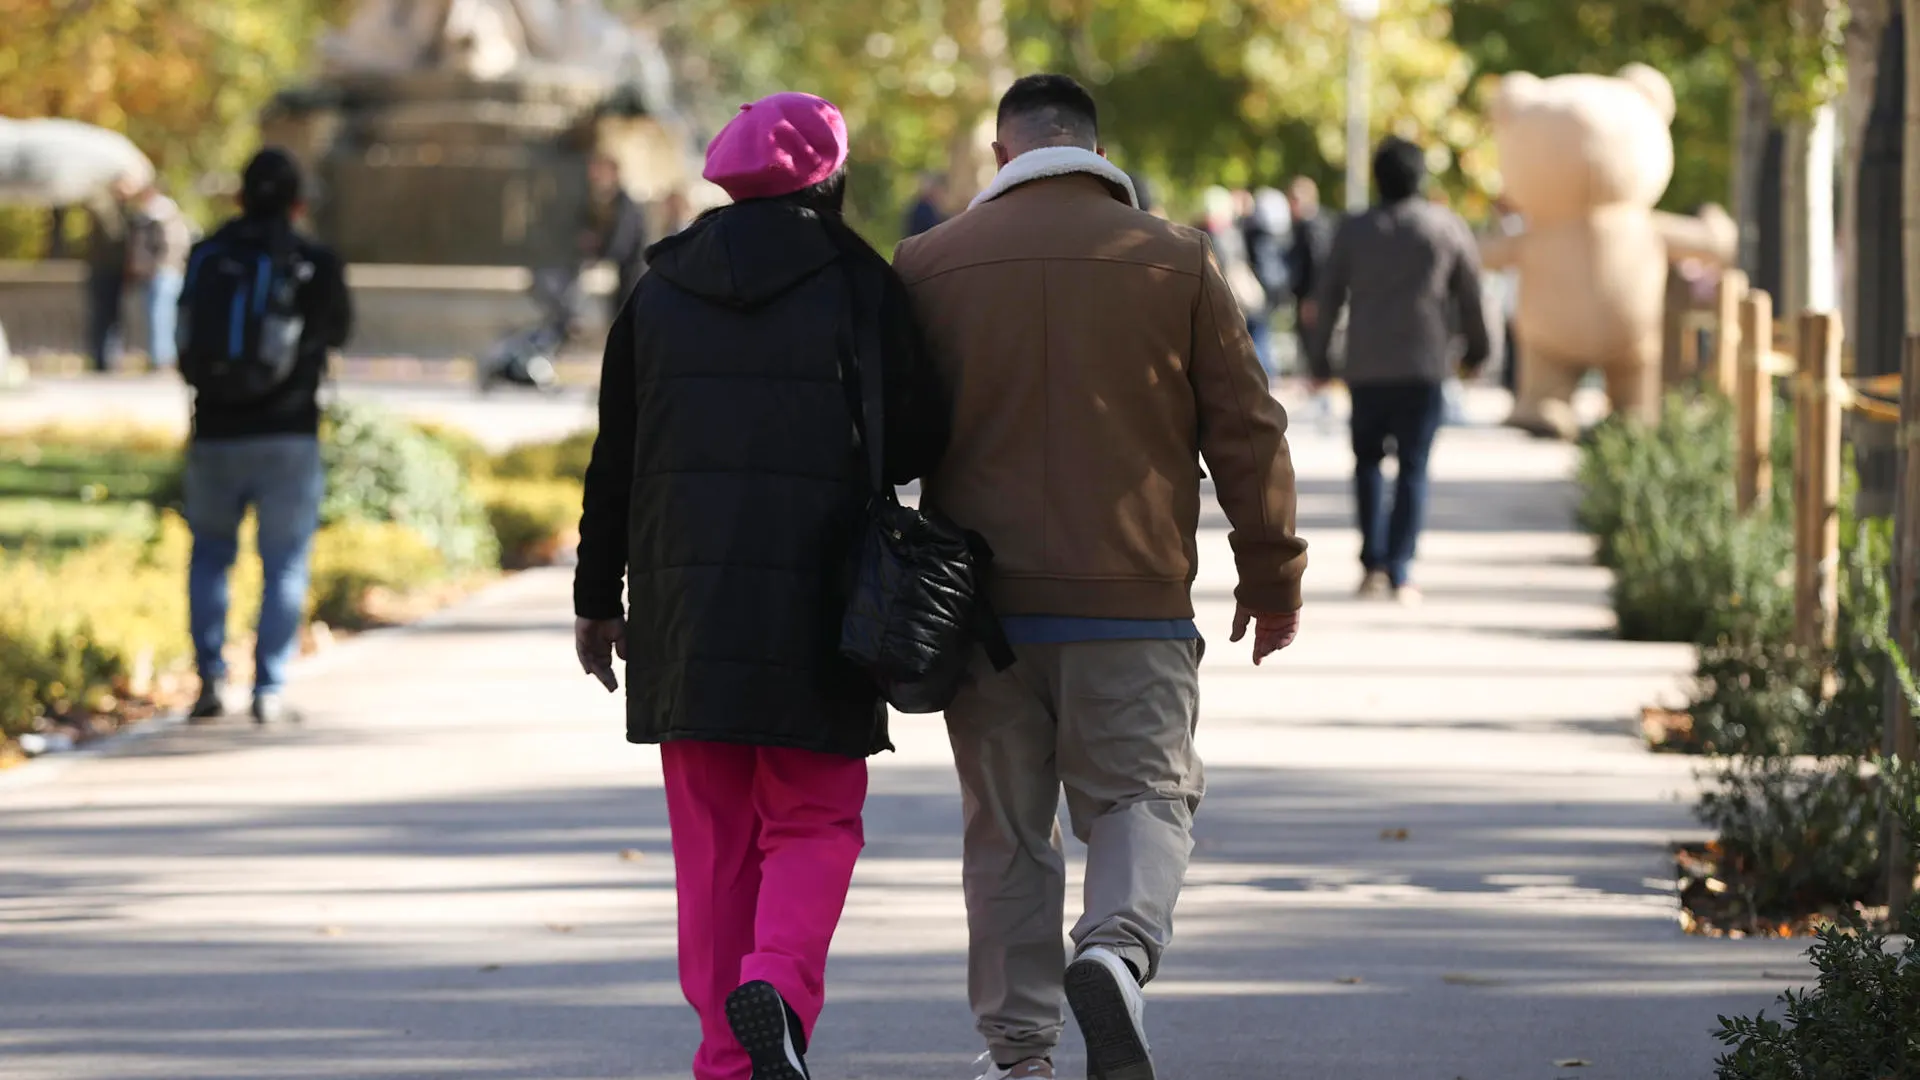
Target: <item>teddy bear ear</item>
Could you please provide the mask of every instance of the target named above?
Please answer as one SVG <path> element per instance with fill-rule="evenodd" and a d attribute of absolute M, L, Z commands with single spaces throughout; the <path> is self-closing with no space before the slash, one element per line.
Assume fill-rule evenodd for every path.
<path fill-rule="evenodd" d="M 1621 69 L 1617 76 L 1642 93 L 1667 123 L 1671 124 L 1676 114 L 1676 99 L 1671 83 L 1665 75 L 1650 66 L 1639 63 L 1632 63 Z"/>
<path fill-rule="evenodd" d="M 1498 119 L 1511 113 L 1536 94 L 1544 82 L 1538 76 L 1524 72 L 1514 72 L 1500 78 L 1491 101 L 1491 110 L 1494 117 Z"/>

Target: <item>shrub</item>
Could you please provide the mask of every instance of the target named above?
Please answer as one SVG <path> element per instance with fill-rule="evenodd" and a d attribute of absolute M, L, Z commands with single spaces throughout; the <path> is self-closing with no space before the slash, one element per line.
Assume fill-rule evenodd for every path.
<path fill-rule="evenodd" d="M 1725 875 L 1741 913 L 1762 920 L 1784 920 L 1811 912 L 1830 910 L 1866 899 L 1880 874 L 1881 804 L 1876 778 L 1866 774 L 1856 758 L 1826 758 L 1804 766 L 1789 758 L 1744 758 L 1734 760 L 1716 776 L 1717 787 L 1703 794 L 1697 813 L 1703 822 L 1718 831 Z"/>
<path fill-rule="evenodd" d="M 415 429 L 453 455 L 463 475 L 470 480 L 481 480 L 491 475 L 493 458 L 483 443 L 464 429 L 432 421 L 413 421 Z"/>
<path fill-rule="evenodd" d="M 99 644 L 83 623 L 69 631 L 47 630 L 38 633 L 9 621 L 0 621 L 0 738 L 13 738 L 30 731 L 42 715 L 65 712 L 77 706 L 99 710 L 124 682 L 128 669 L 124 656 Z"/>
<path fill-rule="evenodd" d="M 1791 506 L 1777 498 L 1768 509 L 1744 518 L 1735 513 L 1733 494 L 1735 447 L 1732 410 L 1722 398 L 1670 399 L 1658 423 L 1650 427 L 1618 416 L 1597 427 L 1583 447 L 1578 473 L 1581 495 L 1576 518 L 1595 537 L 1597 561 L 1615 571 L 1613 599 L 1620 635 L 1626 639 L 1711 642 L 1784 637 L 1791 627 Z"/>
<path fill-rule="evenodd" d="M 312 583 L 309 598 L 310 617 L 334 627 L 361 628 L 374 622 L 367 612 L 368 593 L 377 588 L 399 593 L 447 578 L 448 566 L 438 550 L 423 536 L 409 527 L 390 522 L 344 521 L 323 529 L 315 538 L 312 560 Z"/>
<path fill-rule="evenodd" d="M 1892 555 L 1892 523 L 1878 518 L 1844 531 L 1836 648 L 1831 659 L 1833 694 L 1822 698 L 1822 684 L 1828 669 L 1786 641 L 1769 638 L 1729 641 L 1701 648 L 1695 697 L 1687 710 L 1692 719 L 1693 750 L 1710 753 L 1746 755 L 1869 755 L 1880 745 L 1891 607 L 1888 573 Z"/>
<path fill-rule="evenodd" d="M 564 545 L 575 536 L 582 508 L 582 485 L 576 480 L 535 480 L 505 481 L 495 480 L 483 489 L 488 514 L 501 554 L 502 566 L 512 568 L 551 564 Z"/>
<path fill-rule="evenodd" d="M 323 453 L 328 469 L 328 488 L 320 516 L 324 525 L 352 521 L 396 523 L 413 529 L 439 550 L 447 566 L 460 571 L 495 566 L 498 555 L 483 510 L 452 451 L 417 428 L 382 411 L 366 407 L 336 405 L 329 409 L 323 434 Z"/>
<path fill-rule="evenodd" d="M 497 478 L 522 480 L 541 479 L 566 479 L 579 481 L 583 479 L 590 460 L 596 431 L 583 429 L 554 442 L 524 444 L 510 449 L 494 460 L 491 474 Z"/>
<path fill-rule="evenodd" d="M 1878 930 L 1855 923 L 1823 926 L 1808 953 L 1820 974 L 1813 990 L 1788 990 L 1780 999 L 1785 1007 L 1785 1021 L 1768 1018 L 1763 1012 L 1753 1017 L 1721 1018 L 1714 1036 L 1733 1050 L 1717 1059 L 1718 1080 L 1879 1080 L 1920 1076 L 1920 975 L 1920 935 L 1898 944 Z M 1891 807 L 1905 819 L 1908 837 L 1920 837 L 1920 812 L 1916 812 L 1916 795 L 1920 795 L 1911 766 L 1886 773 Z M 1905 913 L 1908 928 L 1920 925 L 1920 898 Z"/>

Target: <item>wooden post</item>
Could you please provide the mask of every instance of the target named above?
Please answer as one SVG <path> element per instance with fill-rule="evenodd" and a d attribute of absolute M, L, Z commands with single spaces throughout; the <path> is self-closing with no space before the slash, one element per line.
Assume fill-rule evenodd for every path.
<path fill-rule="evenodd" d="M 1797 406 L 1796 517 L 1796 643 L 1812 653 L 1823 654 L 1831 649 L 1837 624 L 1838 504 L 1841 473 L 1841 400 L 1836 388 L 1840 380 L 1841 340 L 1837 316 L 1827 312 L 1806 312 L 1800 320 L 1799 379 L 1795 388 Z"/>
<path fill-rule="evenodd" d="M 1894 565 L 1895 604 L 1893 614 L 1896 646 L 1903 650 L 1910 665 L 1920 672 L 1920 334 L 1906 338 L 1899 433 L 1899 484 L 1896 495 L 1896 554 Z M 1912 848 L 1899 819 L 1891 816 L 1886 823 L 1884 863 L 1887 899 L 1897 925 L 1913 890 L 1915 867 Z M 1915 718 L 1902 693 L 1896 690 L 1891 696 L 1885 722 L 1884 752 L 1889 756 L 1913 763 L 1917 754 Z"/>
<path fill-rule="evenodd" d="M 1737 358 L 1737 381 L 1734 395 L 1738 438 L 1736 492 L 1738 509 L 1743 515 L 1770 497 L 1772 483 L 1771 452 L 1774 399 L 1772 374 L 1768 369 L 1773 349 L 1771 296 L 1763 290 L 1751 290 L 1741 302 Z"/>
<path fill-rule="evenodd" d="M 1691 296 L 1687 282 L 1677 267 L 1671 264 L 1668 268 L 1662 331 L 1662 348 L 1661 385 L 1663 393 L 1678 388 L 1691 373 L 1685 366 L 1685 342 L 1689 332 L 1687 325 Z"/>
<path fill-rule="evenodd" d="M 1741 319 L 1742 303 L 1748 292 L 1748 277 L 1740 270 L 1730 269 L 1723 272 L 1719 282 L 1712 378 L 1720 394 L 1731 399 L 1737 394 L 1740 350 L 1744 334 L 1744 325 Z"/>

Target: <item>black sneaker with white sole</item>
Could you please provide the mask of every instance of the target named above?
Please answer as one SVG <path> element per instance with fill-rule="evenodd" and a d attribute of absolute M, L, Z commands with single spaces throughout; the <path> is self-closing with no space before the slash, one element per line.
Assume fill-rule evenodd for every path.
<path fill-rule="evenodd" d="M 188 722 L 195 724 L 211 723 L 225 716 L 227 711 L 224 696 L 224 687 L 216 682 L 204 683 L 198 697 L 188 713 Z"/>
<path fill-rule="evenodd" d="M 1067 968 L 1064 979 L 1066 996 L 1087 1047 L 1087 1072 L 1089 1080 L 1156 1080 L 1143 1027 L 1144 1000 L 1137 980 L 1124 960 L 1106 948 L 1094 947 L 1082 952 Z"/>
<path fill-rule="evenodd" d="M 805 1039 L 798 1019 L 776 989 L 764 980 L 744 983 L 729 996 L 725 1007 L 730 1027 L 752 1061 L 752 1080 L 811 1080 L 804 1061 Z"/>

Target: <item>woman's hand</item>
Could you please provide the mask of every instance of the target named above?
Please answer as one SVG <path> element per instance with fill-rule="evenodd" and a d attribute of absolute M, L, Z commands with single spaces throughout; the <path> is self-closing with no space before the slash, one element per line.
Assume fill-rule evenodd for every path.
<path fill-rule="evenodd" d="M 618 682 L 612 667 L 613 656 L 617 654 L 622 661 L 626 660 L 625 623 L 623 618 L 594 620 L 576 617 L 575 634 L 576 655 L 585 673 L 594 677 L 611 693 L 618 689 Z"/>

